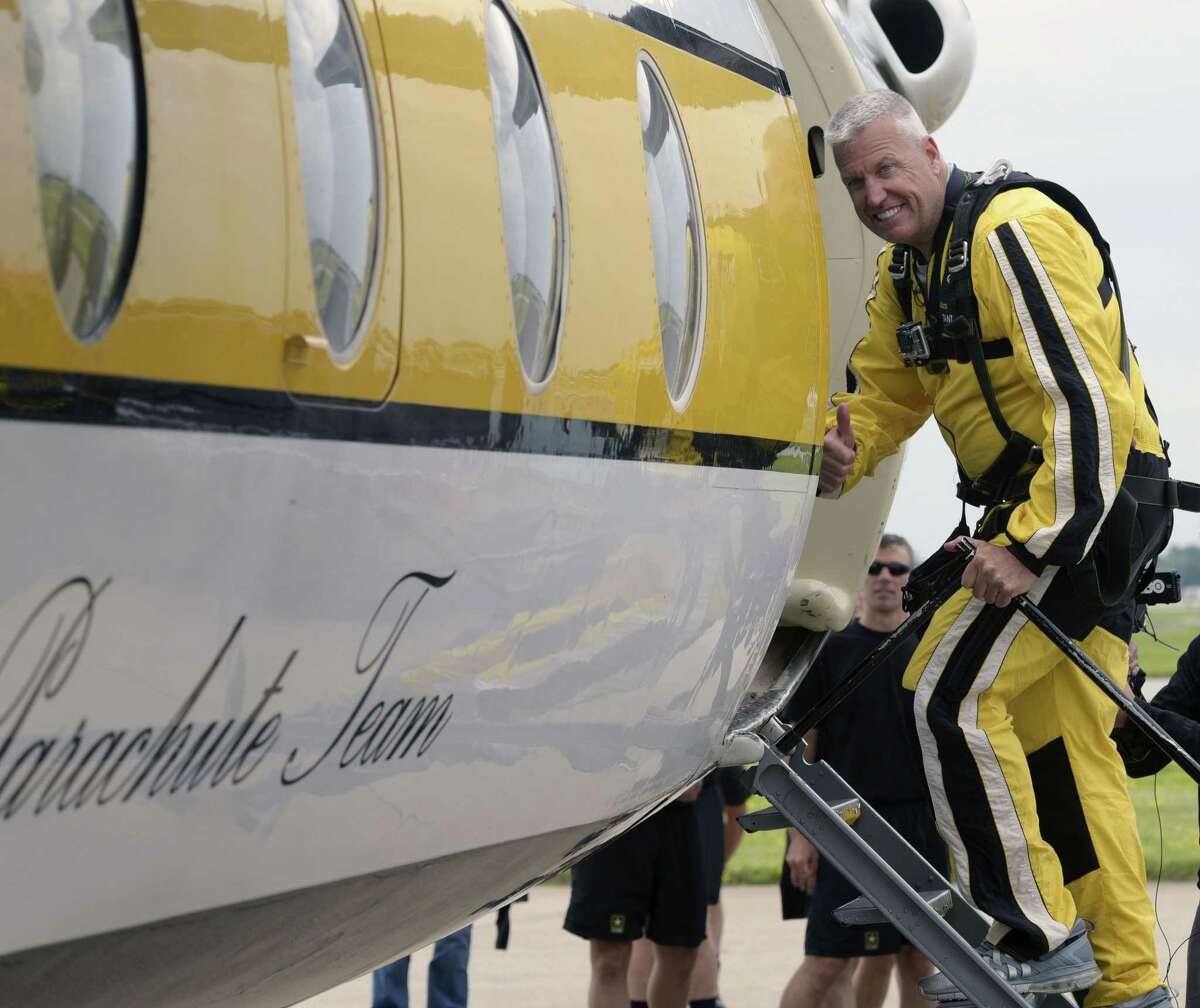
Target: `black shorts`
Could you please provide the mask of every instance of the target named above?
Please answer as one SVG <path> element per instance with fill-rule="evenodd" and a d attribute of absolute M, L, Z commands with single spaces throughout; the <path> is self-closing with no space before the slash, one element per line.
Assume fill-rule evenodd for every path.
<path fill-rule="evenodd" d="M 719 902 L 724 856 L 724 818 L 721 791 L 716 782 L 709 784 L 710 777 L 705 779 L 705 784 L 695 803 L 698 825 L 706 904 L 713 905 Z"/>
<path fill-rule="evenodd" d="M 745 805 L 752 791 L 745 781 L 745 772 L 741 766 L 715 769 L 705 778 L 703 787 L 695 804 L 699 825 L 706 898 L 710 906 L 719 903 L 722 877 L 725 863 L 725 809 Z"/>
<path fill-rule="evenodd" d="M 816 881 L 808 909 L 808 921 L 805 936 L 805 954 L 838 958 L 894 954 L 907 941 L 892 924 L 847 927 L 837 922 L 833 915 L 834 910 L 861 895 L 855 887 L 823 859 L 819 863 Z M 876 806 L 876 810 L 899 833 L 942 875 L 948 874 L 948 860 L 945 847 L 936 830 L 931 808 L 925 801 Z"/>
<path fill-rule="evenodd" d="M 659 945 L 697 948 L 705 938 L 706 902 L 697 816 L 694 804 L 673 802 L 581 861 L 572 869 L 571 896 L 564 924 L 565 930 L 588 940 L 631 941 L 644 935 Z"/>

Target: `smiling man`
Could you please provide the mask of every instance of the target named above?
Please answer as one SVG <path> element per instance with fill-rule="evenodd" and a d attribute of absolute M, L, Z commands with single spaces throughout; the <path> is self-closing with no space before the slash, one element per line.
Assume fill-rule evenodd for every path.
<path fill-rule="evenodd" d="M 868 307 L 868 331 L 849 359 L 847 392 L 835 396 L 824 447 L 819 491 L 832 498 L 851 488 L 934 414 L 958 466 L 960 498 L 984 509 L 961 590 L 936 612 L 907 668 L 904 686 L 914 691 L 915 721 L 934 810 L 964 894 L 995 920 L 984 951 L 988 962 L 1022 994 L 1090 988 L 1086 1005 L 1148 1008 L 1168 1002 L 1156 958 L 1143 859 L 1119 758 L 1108 738 L 1116 709 L 1009 602 L 1026 593 L 1115 678 L 1124 672 L 1137 572 L 1166 541 L 1168 511 L 1146 491 L 1168 474 L 1164 448 L 1129 346 L 1107 247 L 1080 203 L 1061 187 L 1012 172 L 1005 161 L 978 175 L 948 165 L 908 101 L 886 90 L 852 97 L 833 117 L 827 133 L 843 181 L 863 224 L 886 242 Z M 926 996 L 945 1001 L 962 996 L 940 973 L 921 982 Z"/>

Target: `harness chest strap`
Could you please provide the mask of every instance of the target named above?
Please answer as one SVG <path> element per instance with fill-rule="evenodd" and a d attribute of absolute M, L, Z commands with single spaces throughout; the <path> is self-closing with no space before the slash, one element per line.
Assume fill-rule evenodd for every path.
<path fill-rule="evenodd" d="M 1131 475 L 1126 475 L 1121 486 L 1128 490 L 1139 504 L 1196 513 L 1200 511 L 1200 484 L 1178 480 Z"/>
<path fill-rule="evenodd" d="M 1120 486 L 1140 505 L 1196 513 L 1200 513 L 1200 484 L 1184 481 L 1126 474 Z M 964 477 L 958 485 L 957 496 L 968 505 L 986 507 L 999 503 L 1018 503 L 1029 498 L 1029 489 L 1034 473 L 1028 472 L 1009 478 L 1001 496 L 987 498 L 976 490 L 976 485 L 985 481 L 990 470 L 973 482 Z M 1003 452 L 991 468 L 1002 469 Z"/>

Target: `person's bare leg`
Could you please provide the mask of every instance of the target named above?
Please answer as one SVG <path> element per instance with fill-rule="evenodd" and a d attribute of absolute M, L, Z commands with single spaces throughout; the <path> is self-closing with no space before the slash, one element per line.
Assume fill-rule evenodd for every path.
<path fill-rule="evenodd" d="M 625 941 L 590 940 L 589 945 L 591 970 L 588 997 L 588 1008 L 628 1008 L 629 998 L 626 978 L 631 954 L 631 942 Z"/>
<path fill-rule="evenodd" d="M 922 997 L 917 989 L 917 981 L 935 972 L 935 966 L 915 947 L 906 944 L 902 946 L 896 956 L 898 985 L 900 992 L 900 1008 L 925 1008 L 934 1003 Z"/>
<path fill-rule="evenodd" d="M 722 905 L 719 901 L 708 906 L 706 920 L 706 930 L 713 943 L 715 954 L 719 959 L 723 930 L 724 918 Z"/>
<path fill-rule="evenodd" d="M 688 994 L 688 1001 L 712 999 L 718 997 L 718 955 L 711 936 L 706 938 L 697 951 L 695 966 L 692 972 Z"/>
<path fill-rule="evenodd" d="M 627 975 L 628 996 L 630 1001 L 648 1001 L 649 979 L 652 971 L 654 960 L 653 944 L 647 939 L 642 938 L 632 942 L 632 950 Z"/>
<path fill-rule="evenodd" d="M 813 956 L 806 956 L 786 986 L 781 997 L 780 1008 L 854 1008 L 854 998 L 852 980 L 856 959 Z"/>
<path fill-rule="evenodd" d="M 690 979 L 697 957 L 698 949 L 654 944 L 654 965 L 650 977 L 647 1000 L 651 1008 L 687 1008 Z"/>
<path fill-rule="evenodd" d="M 892 969 L 897 957 L 892 955 L 862 957 L 860 961 L 854 977 L 854 987 L 856 1008 L 882 1008 L 887 995 Z"/>
<path fill-rule="evenodd" d="M 719 967 L 720 945 L 723 926 L 723 911 L 720 903 L 708 905 L 706 917 L 706 927 L 707 937 L 699 948 L 695 967 L 693 971 L 688 995 L 689 1001 L 696 1001 L 714 999 L 719 996 Z"/>

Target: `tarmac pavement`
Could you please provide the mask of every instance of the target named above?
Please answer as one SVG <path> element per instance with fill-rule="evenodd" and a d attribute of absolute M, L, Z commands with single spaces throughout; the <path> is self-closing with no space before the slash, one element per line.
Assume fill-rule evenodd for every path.
<path fill-rule="evenodd" d="M 569 888 L 551 884 L 531 892 L 529 901 L 512 907 L 512 932 L 508 951 L 494 949 L 494 915 L 487 915 L 475 924 L 469 972 L 471 1008 L 578 1008 L 586 1005 L 588 958 L 586 943 L 561 929 Z M 782 989 L 802 956 L 804 921 L 781 921 L 778 888 L 766 885 L 725 886 L 723 896 L 726 921 L 721 973 L 721 994 L 729 1008 L 775 1008 Z M 1158 935 L 1160 963 L 1167 964 L 1167 942 L 1174 949 L 1189 936 L 1199 896 L 1194 882 L 1163 882 L 1158 895 L 1158 914 L 1166 936 Z M 304 1002 L 300 1008 L 370 1008 L 370 976 L 365 976 Z M 415 952 L 410 975 L 411 1008 L 425 1008 L 426 969 L 430 950 Z M 1172 983 L 1181 993 L 1184 987 L 1186 948 L 1177 954 L 1169 972 Z M 899 1003 L 894 981 L 885 1008 L 897 1008 Z"/>

